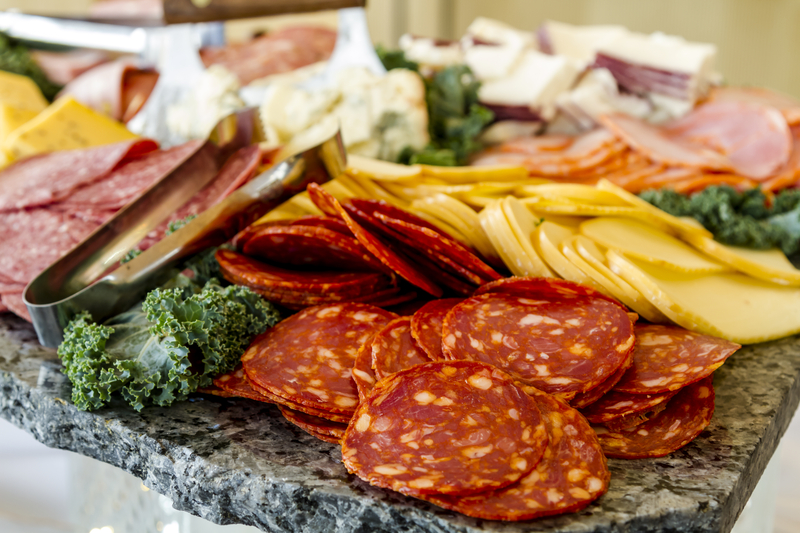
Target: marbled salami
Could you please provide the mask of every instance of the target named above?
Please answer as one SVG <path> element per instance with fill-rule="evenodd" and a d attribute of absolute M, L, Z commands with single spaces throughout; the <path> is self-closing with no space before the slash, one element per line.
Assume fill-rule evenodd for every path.
<path fill-rule="evenodd" d="M 593 424 L 603 424 L 632 415 L 648 413 L 660 406 L 664 406 L 678 391 L 654 394 L 630 394 L 612 390 L 596 402 L 581 410 L 582 414 Z"/>
<path fill-rule="evenodd" d="M 571 299 L 581 297 L 590 297 L 604 299 L 619 306 L 627 311 L 627 307 L 618 301 L 588 286 L 566 280 L 556 278 L 534 277 L 518 277 L 514 276 L 498 280 L 481 286 L 475 291 L 474 296 L 491 293 L 504 293 L 533 298 L 550 298 Z"/>
<path fill-rule="evenodd" d="M 608 457 L 631 459 L 661 457 L 678 450 L 696 438 L 710 423 L 714 410 L 714 391 L 711 377 L 711 375 L 681 390 L 669 402 L 665 410 L 644 423 L 625 430 L 614 431 L 602 426 L 594 426 L 604 453 Z"/>
<path fill-rule="evenodd" d="M 607 379 L 599 385 L 592 389 L 583 393 L 579 393 L 569 401 L 570 406 L 577 409 L 580 409 L 593 404 L 609 393 L 622 378 L 627 370 L 632 366 L 633 360 L 633 355 L 632 351 L 625 363 Z"/>
<path fill-rule="evenodd" d="M 306 215 L 290 222 L 291 225 L 322 227 L 351 237 L 354 236 L 345 223 L 340 219 L 324 215 Z"/>
<path fill-rule="evenodd" d="M 322 410 L 306 405 L 295 402 L 291 400 L 274 394 L 268 390 L 253 383 L 248 380 L 246 381 L 253 389 L 264 396 L 266 400 L 280 406 L 281 405 L 285 406 L 295 411 L 299 411 L 316 417 L 344 424 L 348 423 L 351 417 L 351 414 L 334 413 L 329 411 Z"/>
<path fill-rule="evenodd" d="M 544 423 L 534 400 L 513 383 L 510 376 L 494 367 L 476 362 L 428 362 L 394 374 L 378 383 L 365 401 L 360 405 L 349 424 L 342 443 L 343 462 L 348 470 L 371 484 L 412 495 L 437 493 L 463 495 L 507 486 L 531 471 L 540 460 L 548 440 Z"/>
<path fill-rule="evenodd" d="M 308 308 L 282 321 L 258 337 L 241 358 L 250 382 L 276 395 L 320 410 L 350 415 L 358 404 L 358 393 L 351 377 L 356 355 L 360 345 L 397 315 L 367 304 L 348 303 Z"/>
<path fill-rule="evenodd" d="M 411 334 L 411 317 L 400 317 L 391 322 L 375 335 L 371 343 L 372 367 L 377 378 L 382 379 L 396 372 L 407 369 L 414 365 L 429 362 L 430 360 Z"/>
<path fill-rule="evenodd" d="M 444 359 L 442 351 L 442 329 L 445 316 L 454 306 L 464 300 L 460 298 L 450 298 L 431 301 L 415 312 L 411 320 L 411 331 L 412 335 L 431 360 L 435 361 Z"/>
<path fill-rule="evenodd" d="M 372 365 L 372 343 L 373 335 L 358 350 L 354 363 L 352 373 L 352 377 L 358 391 L 359 403 L 363 403 L 377 381 Z"/>
<path fill-rule="evenodd" d="M 331 421 L 305 413 L 291 409 L 282 405 L 278 405 L 279 409 L 284 417 L 290 422 L 300 428 L 318 438 L 320 434 L 334 438 L 338 440 L 343 437 L 347 425 Z"/>
<path fill-rule="evenodd" d="M 635 328 L 636 336 L 636 343 L 633 354 L 633 364 L 616 386 L 614 390 L 635 394 L 652 394 L 676 390 L 709 376 L 724 363 L 726 359 L 742 346 L 720 338 L 697 333 L 675 326 L 637 324 Z"/>
<path fill-rule="evenodd" d="M 241 397 L 263 402 L 274 403 L 251 387 L 249 382 L 241 365 L 231 372 L 217 376 L 213 381 L 214 385 L 236 397 Z"/>
<path fill-rule="evenodd" d="M 535 299 L 503 293 L 490 293 L 470 298 L 452 308 L 444 319 L 442 347 L 445 358 L 475 360 L 497 366 L 521 381 L 546 392 L 570 399 L 577 394 L 591 390 L 605 381 L 627 361 L 634 344 L 633 326 L 627 314 L 622 308 L 603 299 L 583 296 L 574 298 L 542 297 Z"/>
<path fill-rule="evenodd" d="M 606 461 L 597 438 L 589 425 L 578 412 L 551 396 L 531 388 L 525 388 L 535 398 L 549 433 L 549 442 L 542 458 L 536 468 L 517 482 L 505 488 L 464 497 L 428 496 L 423 498 L 435 504 L 473 517 L 492 520 L 520 521 L 581 510 L 605 493 L 609 485 L 610 475 Z"/>

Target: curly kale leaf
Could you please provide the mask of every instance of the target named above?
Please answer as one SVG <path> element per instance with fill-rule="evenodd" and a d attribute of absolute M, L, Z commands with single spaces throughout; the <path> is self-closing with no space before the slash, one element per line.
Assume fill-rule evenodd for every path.
<path fill-rule="evenodd" d="M 186 218 L 169 222 L 166 230 L 165 231 L 165 237 L 170 235 L 183 227 L 198 216 L 195 214 L 190 214 Z"/>
<path fill-rule="evenodd" d="M 245 287 L 231 286 L 223 288 L 213 280 L 200 290 L 190 281 L 175 283 L 171 288 L 151 290 L 143 303 L 103 324 L 95 324 L 86 312 L 79 314 L 66 328 L 64 341 L 57 351 L 64 365 L 64 372 L 73 384 L 73 401 L 80 410 L 94 410 L 106 405 L 117 393 L 138 411 L 150 403 L 165 406 L 185 398 L 199 387 L 208 386 L 215 375 L 232 370 L 253 337 L 276 323 L 280 317 L 273 306 Z"/>

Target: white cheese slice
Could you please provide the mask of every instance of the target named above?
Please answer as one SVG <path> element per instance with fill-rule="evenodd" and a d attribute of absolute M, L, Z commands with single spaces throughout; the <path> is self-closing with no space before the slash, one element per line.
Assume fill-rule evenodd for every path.
<path fill-rule="evenodd" d="M 593 62 L 597 48 L 604 44 L 628 33 L 626 27 L 615 25 L 601 25 L 579 26 L 549 20 L 544 22 L 543 29 L 554 54 L 561 55 L 571 58 L 583 64 L 588 64 Z"/>
<path fill-rule="evenodd" d="M 406 59 L 428 66 L 436 68 L 443 68 L 452 65 L 465 63 L 460 43 L 456 42 L 444 44 L 431 38 L 419 37 L 408 34 L 403 34 L 399 40 L 399 48 L 404 52 Z"/>
<path fill-rule="evenodd" d="M 533 33 L 521 31 L 501 22 L 483 17 L 477 17 L 467 29 L 465 36 L 462 40 L 462 46 L 464 50 L 464 61 L 479 79 L 486 80 L 506 77 L 510 75 L 524 50 L 535 48 Z"/>
<path fill-rule="evenodd" d="M 580 81 L 573 89 L 558 96 L 557 103 L 559 108 L 570 115 L 585 129 L 590 129 L 596 126 L 598 117 L 604 114 L 609 114 L 617 112 L 644 119 L 653 111 L 653 107 L 648 100 L 634 95 L 621 94 L 618 89 L 618 84 L 609 70 L 600 68 L 590 70 L 584 74 Z"/>

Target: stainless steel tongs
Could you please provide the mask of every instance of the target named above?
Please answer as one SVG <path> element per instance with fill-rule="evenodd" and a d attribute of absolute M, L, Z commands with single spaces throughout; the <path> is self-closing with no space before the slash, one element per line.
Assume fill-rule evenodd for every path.
<path fill-rule="evenodd" d="M 144 297 L 149 290 L 167 281 L 174 268 L 193 255 L 209 247 L 223 244 L 256 218 L 305 188 L 311 182 L 321 183 L 336 177 L 344 171 L 346 158 L 341 136 L 337 134 L 316 146 L 288 158 L 269 169 L 176 232 L 166 237 L 134 259 L 103 275 L 116 265 L 123 255 L 138 244 L 144 236 L 180 207 L 216 175 L 215 162 L 202 149 L 178 168 L 147 190 L 140 198 L 128 205 L 76 247 L 37 276 L 25 289 L 24 298 L 41 344 L 54 348 L 62 342 L 64 328 L 77 313 L 87 309 L 95 320 L 102 321 L 129 308 Z M 208 144 L 217 149 L 230 152 L 251 142 L 255 113 L 249 110 L 221 120 Z"/>

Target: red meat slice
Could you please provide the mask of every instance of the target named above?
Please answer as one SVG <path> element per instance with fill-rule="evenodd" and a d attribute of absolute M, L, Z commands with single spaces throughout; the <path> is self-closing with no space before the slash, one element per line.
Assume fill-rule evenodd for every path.
<path fill-rule="evenodd" d="M 377 378 L 381 379 L 417 364 L 425 363 L 430 361 L 423 350 L 419 346 L 411 334 L 411 318 L 406 316 L 398 318 L 390 322 L 374 336 L 370 344 L 371 350 L 372 368 Z"/>
<path fill-rule="evenodd" d="M 425 351 L 429 358 L 434 361 L 443 360 L 444 356 L 442 352 L 442 329 L 445 316 L 454 306 L 462 302 L 463 298 L 451 298 L 447 299 L 440 299 L 429 302 L 415 312 L 411 320 L 411 332 L 421 348 Z"/>

